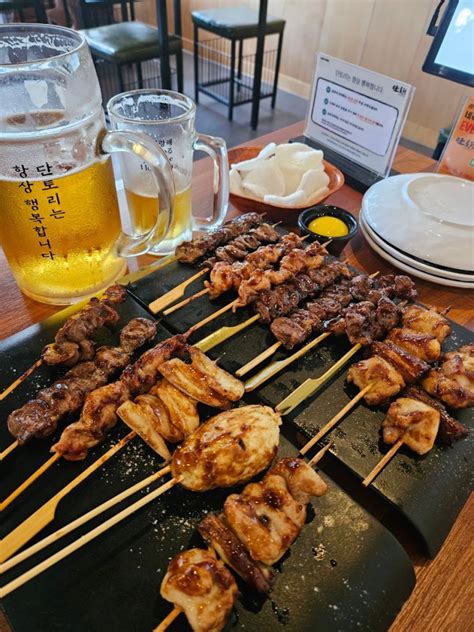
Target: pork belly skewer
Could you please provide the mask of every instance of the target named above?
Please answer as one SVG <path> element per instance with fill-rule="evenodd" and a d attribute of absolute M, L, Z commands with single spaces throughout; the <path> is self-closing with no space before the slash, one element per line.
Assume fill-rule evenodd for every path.
<path fill-rule="evenodd" d="M 81 362 L 67 372 L 63 378 L 57 380 L 50 386 L 39 391 L 34 398 L 18 409 L 11 412 L 7 420 L 8 428 L 16 440 L 2 455 L 12 452 L 15 447 L 23 445 L 34 438 L 44 438 L 53 434 L 59 422 L 67 416 L 78 412 L 84 403 L 87 393 L 105 384 L 115 375 L 127 366 L 133 353 L 141 346 L 152 340 L 156 334 L 156 324 L 148 319 L 135 317 L 120 332 L 120 345 L 116 347 L 105 346 L 98 349 L 93 359 Z M 55 461 L 50 460 L 49 468 Z"/>
<path fill-rule="evenodd" d="M 269 466 L 278 450 L 280 417 L 270 407 L 254 405 L 226 411 L 210 419 L 203 424 L 174 452 L 171 464 L 171 479 L 37 566 L 0 589 L 0 596 L 4 596 L 61 559 L 70 554 L 173 487 L 179 484 L 192 491 L 206 491 L 219 487 L 229 487 L 249 480 Z M 0 551 L 1 561 L 7 559 L 23 544 L 34 535 L 30 532 L 21 543 L 15 534 L 21 526 L 3 539 Z M 14 539 L 16 548 L 11 547 L 11 539 Z M 34 513 L 27 522 L 35 518 Z"/>
<path fill-rule="evenodd" d="M 77 313 L 69 317 L 55 335 L 55 341 L 44 348 L 41 357 L 24 373 L 0 393 L 0 402 L 38 368 L 41 364 L 73 366 L 79 362 L 92 359 L 94 355 L 94 344 L 90 338 L 95 331 L 104 326 L 116 325 L 120 317 L 113 306 L 124 301 L 127 293 L 125 288 L 118 284 L 108 288 L 100 299 L 94 297 Z"/>
<path fill-rule="evenodd" d="M 261 216 L 255 213 L 249 213 L 232 220 L 216 230 L 184 243 L 176 248 L 176 258 L 182 263 L 189 263 L 193 264 L 212 253 L 219 247 L 263 225 L 263 220 Z M 205 268 L 149 304 L 149 308 L 153 313 L 157 313 L 181 297 L 188 286 L 194 281 L 207 273 L 207 269 Z M 274 233 L 270 234 L 273 229 L 269 228 L 259 232 L 259 237 L 264 238 L 273 237 Z"/>
<path fill-rule="evenodd" d="M 149 306 L 151 310 L 156 313 L 169 305 L 182 296 L 187 286 L 199 276 L 209 271 L 211 282 L 205 282 L 206 287 L 202 290 L 174 305 L 163 313 L 168 314 L 173 312 L 201 296 L 209 294 L 211 298 L 215 298 L 228 291 L 237 287 L 237 281 L 248 277 L 261 267 L 268 269 L 277 263 L 293 249 L 297 247 L 306 238 L 300 238 L 294 232 L 281 236 L 275 231 L 276 239 L 266 245 L 262 245 L 254 251 L 247 254 L 244 260 L 237 260 L 231 263 L 218 260 L 193 277 L 187 280 L 154 301 Z"/>

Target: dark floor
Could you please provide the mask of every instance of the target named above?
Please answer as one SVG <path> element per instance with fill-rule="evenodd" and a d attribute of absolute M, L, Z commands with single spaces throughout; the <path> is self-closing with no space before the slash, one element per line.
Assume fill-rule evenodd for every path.
<path fill-rule="evenodd" d="M 227 118 L 227 107 L 205 95 L 200 94 L 199 105 L 197 109 L 196 126 L 197 130 L 203 133 L 223 137 L 229 147 L 244 143 L 251 139 L 303 120 L 306 114 L 307 100 L 303 98 L 279 89 L 275 109 L 271 110 L 269 98 L 261 101 L 259 123 L 256 132 L 250 128 L 251 103 L 234 108 L 234 119 L 231 123 Z M 193 58 L 191 54 L 185 53 L 184 58 L 184 93 L 194 99 L 194 85 Z M 400 144 L 425 155 L 432 156 L 433 149 L 424 146 L 402 138 Z"/>

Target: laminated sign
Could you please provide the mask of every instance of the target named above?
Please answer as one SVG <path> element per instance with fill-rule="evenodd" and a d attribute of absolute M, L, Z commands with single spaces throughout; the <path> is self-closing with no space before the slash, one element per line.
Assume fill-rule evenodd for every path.
<path fill-rule="evenodd" d="M 452 129 L 449 140 L 446 145 L 437 167 L 438 172 L 444 173 L 463 178 L 474 180 L 474 98 L 466 97 L 463 101 L 459 114 Z"/>
<path fill-rule="evenodd" d="M 415 89 L 408 84 L 330 56 L 320 52 L 317 56 L 317 62 L 310 103 L 305 126 L 305 136 L 373 172 L 381 176 L 386 176 L 389 172 L 398 142 Z"/>

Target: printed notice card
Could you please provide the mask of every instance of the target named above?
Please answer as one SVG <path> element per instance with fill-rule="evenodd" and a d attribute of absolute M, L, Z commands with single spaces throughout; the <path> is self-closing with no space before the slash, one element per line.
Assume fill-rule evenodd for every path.
<path fill-rule="evenodd" d="M 474 98 L 466 97 L 463 101 L 462 106 L 440 160 L 437 169 L 440 173 L 444 173 L 463 178 L 474 180 Z"/>
<path fill-rule="evenodd" d="M 397 80 L 332 57 L 319 52 L 305 129 L 305 136 L 378 174 L 385 176 L 389 172 L 398 142 L 415 89 L 410 85 Z"/>

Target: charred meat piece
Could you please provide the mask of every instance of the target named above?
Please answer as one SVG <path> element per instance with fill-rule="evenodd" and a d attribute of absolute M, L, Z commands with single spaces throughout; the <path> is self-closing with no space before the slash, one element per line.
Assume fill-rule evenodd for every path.
<path fill-rule="evenodd" d="M 291 317 L 284 317 L 276 318 L 271 324 L 270 328 L 276 339 L 284 345 L 286 349 L 291 350 L 296 346 L 303 343 L 311 334 L 314 328 L 316 329 L 322 322 L 312 317 L 309 311 L 300 309 L 292 313 Z"/>
<path fill-rule="evenodd" d="M 347 381 L 354 384 L 361 390 L 370 385 L 371 387 L 364 397 L 364 399 L 368 405 L 378 405 L 388 400 L 392 397 L 398 394 L 405 385 L 405 383 L 399 372 L 394 369 L 392 365 L 382 358 L 377 356 L 373 356 L 365 360 L 360 361 L 352 365 L 348 372 Z"/>
<path fill-rule="evenodd" d="M 457 351 L 447 353 L 443 356 L 441 366 L 437 369 L 432 369 L 422 383 L 422 386 L 432 395 L 440 399 L 449 406 L 456 408 L 466 408 L 474 405 L 474 343 L 462 347 Z"/>
<path fill-rule="evenodd" d="M 181 353 L 185 346 L 186 340 L 185 336 L 176 335 L 160 343 L 145 353 L 132 365 L 128 365 L 116 382 L 97 388 L 87 395 L 79 421 L 71 424 L 65 428 L 58 442 L 52 447 L 51 451 L 59 453 L 67 460 L 80 460 L 86 457 L 89 449 L 102 442 L 108 432 L 118 421 L 117 410 L 119 406 L 127 400 L 149 391 L 157 379 L 159 366 L 173 355 Z"/>
<path fill-rule="evenodd" d="M 298 535 L 306 519 L 306 506 L 312 495 L 322 496 L 327 490 L 327 485 L 302 459 L 288 458 L 278 460 L 261 482 L 248 484 L 241 493 L 229 496 L 224 503 L 224 514 L 227 523 L 247 549 L 253 559 L 267 565 L 275 564 L 286 552 Z"/>
<path fill-rule="evenodd" d="M 432 450 L 437 435 L 440 422 L 440 415 L 439 411 L 416 399 L 401 397 L 391 404 L 382 425 L 384 443 L 393 444 L 400 439 L 412 450 L 421 456 Z"/>
<path fill-rule="evenodd" d="M 465 438 L 468 434 L 467 428 L 460 422 L 451 416 L 447 411 L 444 405 L 438 400 L 432 397 L 422 388 L 418 386 L 409 386 L 403 391 L 402 396 L 418 400 L 437 410 L 440 414 L 440 424 L 437 437 L 437 441 L 443 445 L 449 445 L 458 440 Z"/>
<path fill-rule="evenodd" d="M 279 444 L 279 426 L 281 422 L 280 416 L 267 406 L 252 405 L 230 410 L 213 417 L 203 424 L 174 452 L 171 466 L 173 475 L 186 488 L 195 491 L 204 491 L 219 487 L 228 487 L 248 480 L 267 467 L 275 455 Z"/>
<path fill-rule="evenodd" d="M 242 578 L 247 583 L 258 592 L 264 593 L 268 593 L 271 587 L 270 581 L 272 576 L 272 569 L 252 559 L 243 544 L 226 524 L 224 517 L 218 517 L 212 514 L 208 514 L 198 525 L 198 531 L 207 543 L 215 549 L 221 559 Z"/>
<path fill-rule="evenodd" d="M 230 241 L 241 234 L 246 233 L 253 228 L 258 226 L 263 223 L 263 218 L 257 213 L 247 213 L 225 224 L 219 228 L 190 241 L 184 242 L 176 248 L 176 256 L 181 263 L 187 263 L 191 264 L 195 263 L 209 253 L 213 251 L 218 247 Z"/>
<path fill-rule="evenodd" d="M 403 310 L 402 321 L 404 326 L 417 331 L 430 334 L 436 337 L 441 344 L 446 338 L 451 332 L 451 328 L 446 318 L 432 309 L 426 309 L 420 306 L 414 305 L 409 305 Z"/>
<path fill-rule="evenodd" d="M 156 325 L 150 320 L 140 318 L 131 320 L 123 329 L 122 334 L 128 342 L 128 352 L 120 347 L 102 347 L 98 349 L 93 361 L 81 362 L 67 372 L 64 377 L 56 381 L 50 386 L 38 392 L 33 400 L 11 413 L 8 418 L 8 427 L 10 432 L 18 441 L 22 445 L 33 438 L 44 438 L 54 433 L 59 422 L 67 416 L 78 412 L 84 403 L 87 394 L 106 384 L 112 376 L 122 370 L 128 363 L 133 351 L 154 338 L 156 334 Z"/>
<path fill-rule="evenodd" d="M 78 313 L 68 318 L 56 334 L 54 343 L 46 346 L 42 353 L 42 358 L 45 363 L 50 365 L 63 364 L 67 366 L 72 366 L 82 360 L 92 359 L 93 353 L 93 346 L 89 339 L 92 334 L 101 327 L 115 325 L 119 319 L 119 315 L 110 303 L 115 304 L 123 301 L 126 296 L 126 289 L 118 284 L 108 289 L 101 299 L 93 297 L 85 307 Z"/>
<path fill-rule="evenodd" d="M 373 342 L 371 349 L 374 354 L 382 358 L 388 362 L 399 372 L 406 384 L 417 382 L 429 369 L 429 365 L 425 362 L 416 357 L 409 354 L 408 352 L 391 342 Z"/>
<path fill-rule="evenodd" d="M 441 347 L 439 342 L 436 337 L 430 334 L 416 331 L 406 328 L 395 328 L 389 331 L 386 339 L 399 347 L 404 349 L 411 354 L 426 362 L 432 363 L 438 360 L 441 352 Z"/>
<path fill-rule="evenodd" d="M 184 612 L 193 632 L 218 632 L 223 629 L 232 609 L 238 594 L 238 588 L 232 575 L 222 562 L 217 560 L 213 552 L 195 548 L 180 553 L 171 560 L 166 574 L 161 585 L 161 596 Z"/>

